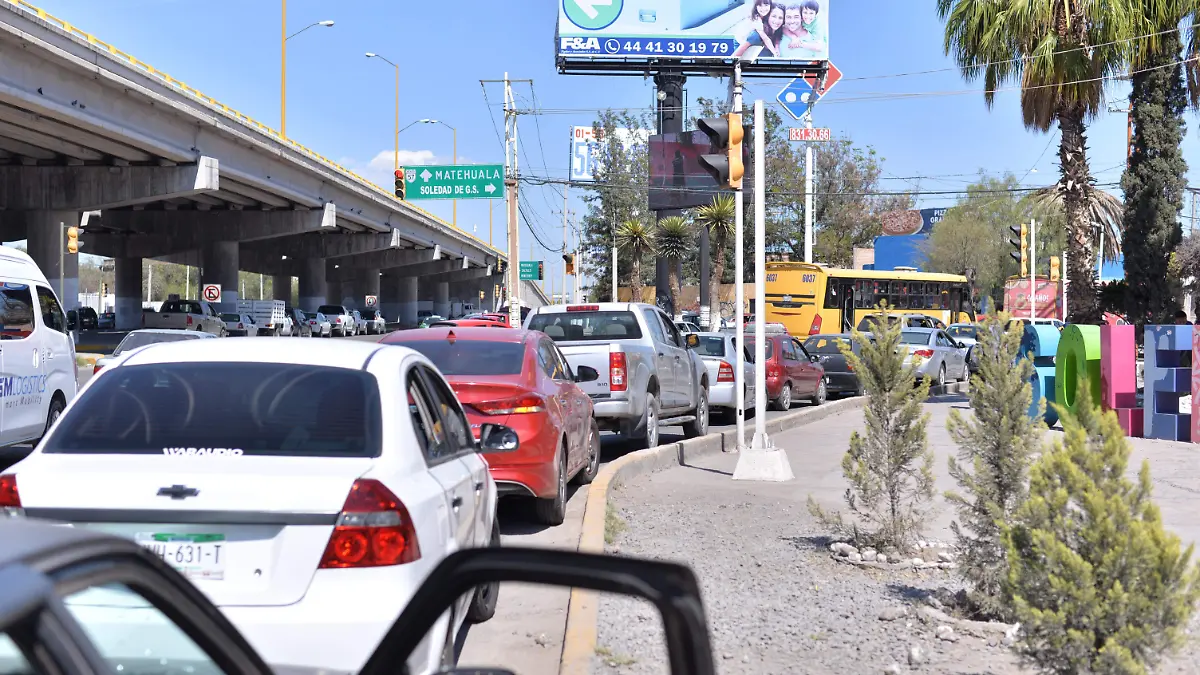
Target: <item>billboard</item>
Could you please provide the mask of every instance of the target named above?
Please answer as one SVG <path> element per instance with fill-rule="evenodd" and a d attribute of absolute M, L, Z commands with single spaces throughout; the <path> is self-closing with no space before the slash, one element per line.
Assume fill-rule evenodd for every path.
<path fill-rule="evenodd" d="M 630 63 L 632 67 L 650 62 L 704 62 L 741 60 L 745 71 L 795 65 L 794 71 L 802 69 L 801 65 L 828 60 L 829 0 L 560 0 L 556 52 L 560 60 L 598 64 L 603 62 Z"/>
<path fill-rule="evenodd" d="M 599 166 L 603 138 L 596 135 L 596 128 L 589 126 L 574 126 L 571 131 L 570 156 L 570 181 L 575 182 L 594 182 L 596 171 Z M 647 145 L 649 138 L 649 130 L 633 130 L 625 128 L 615 129 L 614 134 L 624 147 L 629 148 L 636 145 Z"/>

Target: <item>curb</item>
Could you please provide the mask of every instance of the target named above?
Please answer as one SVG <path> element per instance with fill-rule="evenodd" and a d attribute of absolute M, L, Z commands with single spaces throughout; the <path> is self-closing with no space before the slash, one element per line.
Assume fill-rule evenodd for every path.
<path fill-rule="evenodd" d="M 605 549 L 604 533 L 609 491 L 627 479 L 677 466 L 687 466 L 688 460 L 736 448 L 736 429 L 630 453 L 611 462 L 602 469 L 589 488 L 578 547 L 578 551 L 603 554 Z M 559 675 L 587 675 L 591 669 L 591 661 L 598 639 L 598 601 L 597 592 L 573 588 L 570 595 Z M 803 409 L 768 421 L 765 428 L 769 434 L 781 433 L 839 413 L 862 408 L 867 398 L 859 396 L 832 402 L 819 407 Z M 957 382 L 930 388 L 930 397 L 966 392 L 968 382 Z"/>

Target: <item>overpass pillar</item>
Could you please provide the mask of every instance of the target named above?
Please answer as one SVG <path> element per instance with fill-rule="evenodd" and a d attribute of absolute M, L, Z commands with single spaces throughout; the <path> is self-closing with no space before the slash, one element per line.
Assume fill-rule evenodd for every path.
<path fill-rule="evenodd" d="M 419 301 L 418 290 L 418 279 L 414 277 L 404 277 L 399 279 L 399 309 L 396 315 L 396 319 L 402 328 L 413 328 L 417 326 Z"/>
<path fill-rule="evenodd" d="M 451 310 L 450 299 L 450 291 L 448 282 L 435 282 L 434 286 L 433 309 L 433 314 L 448 318 Z"/>
<path fill-rule="evenodd" d="M 365 296 L 370 295 L 379 296 L 381 287 L 379 268 L 368 268 L 357 270 L 353 283 L 345 284 L 346 290 L 343 295 L 349 296 L 347 300 L 349 308 L 361 310 L 365 308 Z"/>
<path fill-rule="evenodd" d="M 345 283 L 341 281 L 327 281 L 327 291 L 325 295 L 325 300 L 320 304 L 343 305 L 343 294 L 342 290 Z"/>
<path fill-rule="evenodd" d="M 27 251 L 45 275 L 66 310 L 73 310 L 79 307 L 78 255 L 59 254 L 65 247 L 65 227 L 78 226 L 82 215 L 74 211 L 36 211 L 29 214 L 27 233 Z M 64 287 L 60 287 L 60 259 L 63 265 L 62 274 Z M 86 236 L 80 238 L 86 240 Z"/>
<path fill-rule="evenodd" d="M 235 311 L 239 297 L 239 243 L 235 241 L 214 241 L 205 243 L 201 250 L 201 284 L 220 284 L 222 288 L 222 303 L 215 303 L 220 311 Z"/>
<path fill-rule="evenodd" d="M 116 258 L 115 263 L 115 326 L 117 330 L 136 330 L 142 326 L 143 260 L 140 258 Z"/>
<path fill-rule="evenodd" d="M 282 300 L 288 305 L 292 305 L 292 276 L 284 274 L 282 275 L 272 275 L 273 299 L 278 300 Z"/>
<path fill-rule="evenodd" d="M 324 259 L 318 258 L 305 259 L 302 272 L 299 276 L 299 307 L 306 312 L 315 312 L 321 304 L 325 304 L 328 291 L 328 285 L 326 281 L 326 267 Z"/>

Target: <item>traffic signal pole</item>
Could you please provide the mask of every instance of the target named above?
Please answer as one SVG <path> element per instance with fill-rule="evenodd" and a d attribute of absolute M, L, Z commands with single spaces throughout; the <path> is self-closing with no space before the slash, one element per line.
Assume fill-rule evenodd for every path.
<path fill-rule="evenodd" d="M 1037 257 L 1036 240 L 1036 221 L 1031 218 L 1030 223 L 1029 267 L 1030 293 L 1029 299 L 1030 305 L 1030 315 L 1031 325 L 1036 316 L 1036 261 Z"/>
<path fill-rule="evenodd" d="M 736 426 L 736 448 L 739 453 L 745 450 L 745 376 L 744 372 L 745 356 L 744 309 L 745 305 L 744 282 L 744 193 L 740 186 L 734 189 L 735 201 L 735 333 L 736 337 L 735 388 Z M 732 112 L 740 116 L 743 111 L 743 91 L 740 61 L 736 61 L 734 67 L 734 73 L 731 85 L 732 89 Z"/>

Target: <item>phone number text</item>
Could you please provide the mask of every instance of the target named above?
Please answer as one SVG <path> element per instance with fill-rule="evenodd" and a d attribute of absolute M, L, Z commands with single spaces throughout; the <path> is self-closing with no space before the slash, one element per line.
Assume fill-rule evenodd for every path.
<path fill-rule="evenodd" d="M 694 58 L 731 58 L 738 46 L 737 40 L 727 39 L 676 38 L 671 39 L 651 38 L 629 38 L 565 37 L 560 40 L 560 53 L 566 55 L 590 54 L 595 55 Z"/>

